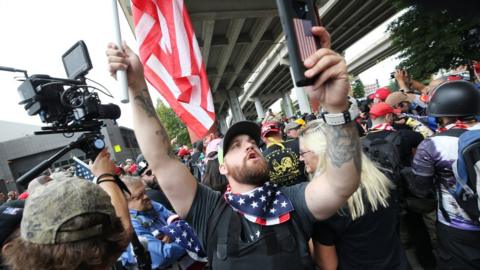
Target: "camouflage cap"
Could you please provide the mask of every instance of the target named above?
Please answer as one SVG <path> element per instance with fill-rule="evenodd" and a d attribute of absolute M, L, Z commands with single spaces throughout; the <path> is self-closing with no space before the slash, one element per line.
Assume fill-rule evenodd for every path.
<path fill-rule="evenodd" d="M 101 234 L 108 229 L 99 224 L 86 226 L 79 229 L 66 228 L 62 230 L 62 225 L 73 218 L 87 214 L 91 214 L 98 213 L 106 215 L 110 220 L 116 217 L 115 211 L 111 203 L 110 198 L 106 192 L 96 185 L 88 181 L 75 177 L 61 177 L 64 179 L 56 179 L 44 187 L 40 188 L 28 198 L 23 214 L 23 218 L 21 224 L 21 238 L 28 242 L 39 244 L 56 244 L 73 242 L 90 238 Z"/>

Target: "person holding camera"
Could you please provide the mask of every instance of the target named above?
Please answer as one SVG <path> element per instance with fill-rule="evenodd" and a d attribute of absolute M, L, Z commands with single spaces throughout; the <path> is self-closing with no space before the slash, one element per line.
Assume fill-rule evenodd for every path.
<path fill-rule="evenodd" d="M 125 197 L 113 176 L 115 166 L 107 151 L 103 150 L 97 157 L 92 165 L 91 171 L 98 177 L 97 184 L 75 177 L 59 174 L 47 185 L 37 190 L 31 194 L 26 202 L 20 229 L 20 235 L 3 246 L 2 253 L 7 264 L 13 270 L 24 270 L 36 269 L 40 270 L 107 269 L 112 266 L 130 241 L 132 233 L 132 227 Z"/>
<path fill-rule="evenodd" d="M 323 109 L 334 117 L 343 118 L 337 122 L 328 120 L 325 130 L 328 146 L 326 171 L 311 181 L 281 188 L 269 182 L 268 167 L 258 147 L 260 139 L 260 127 L 253 122 L 242 121 L 232 125 L 226 133 L 222 145 L 223 150 L 219 157 L 219 172 L 227 177 L 229 185 L 224 195 L 198 183 L 183 164 L 171 154 L 169 140 L 165 129 L 156 114 L 147 88 L 141 62 L 128 46 L 123 45 L 124 53 L 113 43 L 109 44 L 106 52 L 111 74 L 119 70 L 127 70 L 130 100 L 132 106 L 134 128 L 141 150 L 178 215 L 189 222 L 199 237 L 202 246 L 206 249 L 211 269 L 314 269 L 307 245 L 315 221 L 325 219 L 335 213 L 358 187 L 360 176 L 360 148 L 356 129 L 351 120 L 345 118 L 350 106 L 347 95 L 350 88 L 345 60 L 339 55 L 330 49 L 330 34 L 322 27 L 312 27 L 312 33 L 322 42 L 322 47 L 304 61 L 306 69 L 305 76 L 316 80 L 309 94 L 311 98 L 321 103 Z"/>

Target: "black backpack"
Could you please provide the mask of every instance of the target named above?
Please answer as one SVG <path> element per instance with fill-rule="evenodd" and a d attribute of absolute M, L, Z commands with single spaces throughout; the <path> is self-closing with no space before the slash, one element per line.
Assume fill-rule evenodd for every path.
<path fill-rule="evenodd" d="M 399 149 L 398 151 L 402 139 L 399 132 L 392 131 L 384 138 L 373 138 L 369 136 L 365 136 L 361 139 L 362 149 L 365 154 L 373 161 L 378 169 L 383 173 L 392 181 L 397 185 L 400 184 L 402 177 L 402 163 L 400 158 Z"/>

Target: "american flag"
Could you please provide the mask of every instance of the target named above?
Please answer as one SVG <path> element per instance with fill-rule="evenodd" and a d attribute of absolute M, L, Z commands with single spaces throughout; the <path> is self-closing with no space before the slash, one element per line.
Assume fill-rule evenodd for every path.
<path fill-rule="evenodd" d="M 207 261 L 206 255 L 201 246 L 199 240 L 197 236 L 193 230 L 186 221 L 182 220 L 176 220 L 168 225 L 161 228 L 160 231 L 171 238 L 172 242 L 176 243 L 185 249 L 190 257 L 195 260 L 203 262 Z"/>
<path fill-rule="evenodd" d="M 90 170 L 88 165 L 84 162 L 76 157 L 73 157 L 73 158 L 75 165 L 75 176 L 91 181 L 94 179 L 94 176 Z"/>
<path fill-rule="evenodd" d="M 312 24 L 311 20 L 305 20 L 294 18 L 293 20 L 294 28 L 296 36 L 297 44 L 299 48 L 300 57 L 302 61 L 303 61 L 311 55 L 316 52 L 316 48 L 315 39 L 311 32 Z"/>
<path fill-rule="evenodd" d="M 279 189 L 277 185 L 267 182 L 264 185 L 246 193 L 240 194 L 235 194 L 231 192 L 230 188 L 228 188 L 224 195 L 227 202 L 233 209 L 243 215 L 249 221 L 262 225 L 276 225 L 288 221 L 290 218 L 290 212 L 294 210 L 292 203 Z"/>
<path fill-rule="evenodd" d="M 182 0 L 132 0 L 132 10 L 137 41 L 139 45 L 140 58 L 144 66 L 145 76 L 150 83 L 156 88 L 169 104 L 170 106 L 191 131 L 199 138 L 204 137 L 215 122 L 215 116 L 212 96 L 204 64 L 194 31 L 186 9 Z"/>

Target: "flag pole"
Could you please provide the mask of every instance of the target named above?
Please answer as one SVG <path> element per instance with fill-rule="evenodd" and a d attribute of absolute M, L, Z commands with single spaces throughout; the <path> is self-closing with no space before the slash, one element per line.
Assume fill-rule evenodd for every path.
<path fill-rule="evenodd" d="M 128 90 L 128 85 L 126 71 L 124 70 L 117 70 L 116 76 L 117 80 L 120 84 L 120 101 L 123 103 L 128 103 L 129 101 Z M 122 41 L 120 27 L 119 18 L 118 13 L 117 0 L 112 0 L 112 9 L 114 24 L 115 38 L 116 44 L 121 50 L 122 48 Z"/>

